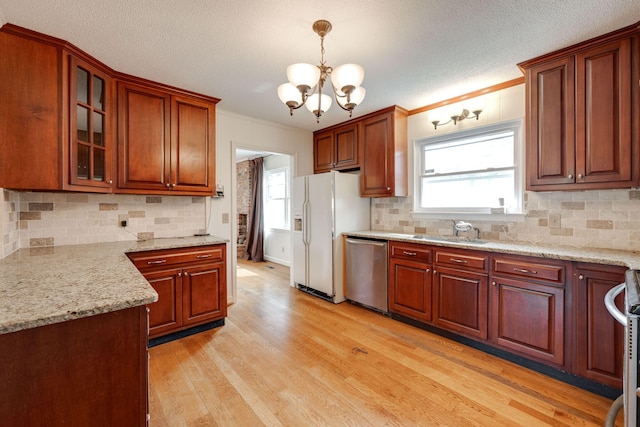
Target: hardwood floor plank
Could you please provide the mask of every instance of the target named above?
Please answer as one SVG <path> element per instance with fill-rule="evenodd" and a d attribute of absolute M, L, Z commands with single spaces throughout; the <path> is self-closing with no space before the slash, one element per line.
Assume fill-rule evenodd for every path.
<path fill-rule="evenodd" d="M 230 307 L 225 326 L 151 348 L 150 391 L 151 426 L 469 426 L 601 426 L 610 404 L 609 400 L 451 340 L 402 323 L 373 311 L 348 303 L 335 305 L 289 287 L 287 267 L 240 261 L 238 271 L 238 302 Z M 623 425 L 620 415 L 617 426 Z"/>

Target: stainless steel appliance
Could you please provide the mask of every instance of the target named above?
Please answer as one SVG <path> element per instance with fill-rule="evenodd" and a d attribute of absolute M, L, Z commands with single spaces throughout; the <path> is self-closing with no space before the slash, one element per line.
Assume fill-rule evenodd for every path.
<path fill-rule="evenodd" d="M 624 410 L 625 427 L 636 427 L 639 419 L 638 408 L 639 379 L 638 375 L 639 371 L 638 367 L 639 335 L 640 331 L 638 329 L 640 314 L 640 292 L 639 279 L 640 271 L 628 270 L 625 275 L 625 282 L 611 289 L 605 296 L 605 305 L 610 314 L 625 327 L 625 334 L 623 382 L 623 395 L 613 403 L 604 426 L 612 425 L 616 415 L 620 409 Z M 615 303 L 615 297 L 623 291 L 625 292 L 625 312 L 620 312 Z"/>
<path fill-rule="evenodd" d="M 349 300 L 385 313 L 388 311 L 387 290 L 387 242 L 348 237 L 346 241 L 346 274 L 345 297 Z"/>
<path fill-rule="evenodd" d="M 370 226 L 370 199 L 360 197 L 360 176 L 356 174 L 340 173 L 334 171 L 325 173 L 293 178 L 292 215 L 294 220 L 292 278 L 295 285 L 300 289 L 336 303 L 344 302 L 343 263 L 343 248 L 342 233 L 350 231 L 368 230 Z"/>

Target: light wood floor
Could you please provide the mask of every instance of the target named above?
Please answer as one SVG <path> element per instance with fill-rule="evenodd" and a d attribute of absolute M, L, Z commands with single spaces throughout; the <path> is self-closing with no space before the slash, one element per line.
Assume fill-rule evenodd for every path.
<path fill-rule="evenodd" d="M 348 303 L 334 305 L 288 286 L 288 269 L 277 265 L 243 261 L 238 266 L 238 302 L 230 307 L 225 326 L 155 347 L 150 350 L 150 398 L 151 426 L 455 426 L 602 426 L 611 401 L 468 347 Z M 617 425 L 623 426 L 621 413 Z"/>

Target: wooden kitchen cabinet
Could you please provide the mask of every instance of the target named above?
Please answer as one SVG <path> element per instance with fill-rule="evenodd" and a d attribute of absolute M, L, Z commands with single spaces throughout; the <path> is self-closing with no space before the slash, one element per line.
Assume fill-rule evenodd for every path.
<path fill-rule="evenodd" d="M 226 294 L 226 244 L 218 244 L 205 246 L 129 253 L 128 256 L 158 293 L 158 301 L 148 305 L 149 311 L 149 337 L 154 338 L 225 318 L 227 313 Z"/>
<path fill-rule="evenodd" d="M 407 196 L 407 120 L 408 112 L 400 107 L 394 106 L 363 117 L 360 122 L 361 129 L 359 139 L 361 178 L 361 197 L 380 197 Z"/>
<path fill-rule="evenodd" d="M 115 120 L 113 116 L 115 96 L 114 90 L 115 86 L 110 75 L 90 63 L 71 56 L 69 73 L 70 77 L 70 165 L 69 178 L 71 184 L 89 187 L 94 187 L 96 191 L 112 192 L 114 175 L 115 139 Z"/>
<path fill-rule="evenodd" d="M 143 272 L 145 278 L 158 294 L 158 300 L 149 305 L 149 333 L 152 338 L 178 329 L 183 325 L 182 312 L 182 282 L 181 278 L 182 268 L 172 268 L 155 271 L 152 269 Z"/>
<path fill-rule="evenodd" d="M 212 195 L 215 187 L 215 134 L 215 100 L 202 97 L 180 95 L 150 83 L 146 84 L 118 81 L 118 192 L 143 192 L 150 194 L 189 195 Z"/>
<path fill-rule="evenodd" d="M 433 267 L 433 325 L 459 334 L 482 339 L 487 339 L 488 333 L 488 270 L 489 259 L 488 255 L 471 251 L 458 251 L 454 249 L 436 249 Z"/>
<path fill-rule="evenodd" d="M 388 301 L 389 311 L 421 321 L 430 322 L 432 314 L 432 295 L 431 250 L 423 245 L 391 241 L 389 245 L 388 294 Z"/>
<path fill-rule="evenodd" d="M 146 307 L 138 306 L 117 311 L 100 314 L 0 335 L 0 384 L 0 417 L 3 426 L 147 426 L 148 403 L 148 364 Z"/>
<path fill-rule="evenodd" d="M 335 170 L 351 170 L 359 168 L 358 155 L 358 123 L 350 123 L 350 124 L 333 127 L 328 130 L 324 130 L 320 132 L 314 133 L 314 173 L 320 173 Z"/>
<path fill-rule="evenodd" d="M 0 62 L 0 91 L 3 95 L 0 104 L 0 133 L 2 137 L 3 153 L 0 157 L 0 187 L 21 190 L 112 192 L 115 149 L 114 86 L 110 69 L 64 41 L 18 27 L 7 23 L 0 30 L 0 50 L 4 59 Z"/>
<path fill-rule="evenodd" d="M 579 263 L 575 267 L 574 276 L 576 343 L 576 374 L 618 388 L 622 388 L 624 340 L 624 327 L 611 316 L 604 305 L 604 296 L 613 287 L 625 281 L 624 275 L 627 268 L 616 266 L 607 266 Z M 620 310 L 624 313 L 624 293 L 617 297 L 616 302 Z"/>
<path fill-rule="evenodd" d="M 0 30 L 0 94 L 0 131 L 4 151 L 0 159 L 0 187 L 17 190 L 186 195 L 214 195 L 215 179 L 215 106 L 219 99 L 198 94 L 117 72 L 65 41 L 6 23 Z"/>
<path fill-rule="evenodd" d="M 540 361 L 561 366 L 565 365 L 565 287 L 567 264 L 561 261 L 539 260 L 516 256 L 497 256 L 492 258 L 489 320 L 489 340 L 495 345 Z"/>
<path fill-rule="evenodd" d="M 633 26 L 520 64 L 525 73 L 527 97 L 526 111 L 527 119 L 527 189 L 532 191 L 625 188 L 637 186 L 639 174 L 639 131 L 634 119 L 634 112 L 639 106 L 638 65 L 639 56 L 637 30 Z"/>

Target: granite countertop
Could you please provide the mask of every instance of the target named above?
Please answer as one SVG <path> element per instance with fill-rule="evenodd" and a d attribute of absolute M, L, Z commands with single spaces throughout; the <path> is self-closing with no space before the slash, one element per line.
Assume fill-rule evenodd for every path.
<path fill-rule="evenodd" d="M 200 246 L 227 242 L 228 240 L 212 236 L 158 239 L 136 242 L 132 241 L 21 249 L 0 261 L 0 334 L 17 331 L 147 304 L 158 300 L 158 295 L 128 258 L 125 253 L 171 248 Z"/>
<path fill-rule="evenodd" d="M 453 247 L 509 254 L 523 255 L 563 260 L 625 266 L 630 269 L 640 269 L 640 252 L 590 248 L 581 248 L 565 246 L 549 246 L 515 242 L 511 243 L 494 241 L 454 239 L 453 236 L 414 237 L 414 235 L 379 231 L 364 230 L 364 231 L 342 233 L 348 236 L 371 238 L 382 240 L 390 240 L 426 244 L 437 246 Z"/>

